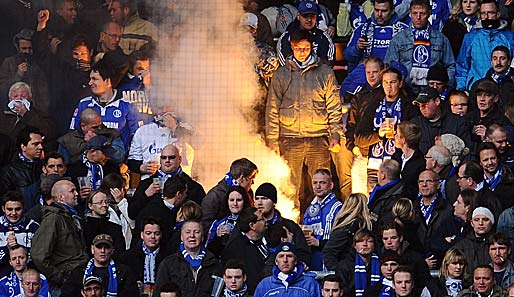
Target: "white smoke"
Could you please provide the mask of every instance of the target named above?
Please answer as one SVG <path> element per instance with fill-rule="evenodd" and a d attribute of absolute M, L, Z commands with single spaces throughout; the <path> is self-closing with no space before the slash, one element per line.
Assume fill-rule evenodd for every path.
<path fill-rule="evenodd" d="M 158 105 L 172 108 L 182 119 L 195 126 L 195 133 L 190 142 L 195 150 L 193 173 L 207 190 L 217 183 L 228 170 L 231 162 L 245 156 L 258 166 L 259 173 L 256 179 L 254 189 L 263 182 L 271 182 L 282 192 L 289 195 L 295 191 L 289 184 L 289 169 L 286 163 L 266 147 L 260 135 L 255 133 L 255 125 L 247 116 L 252 110 L 252 106 L 261 93 L 258 81 L 258 77 L 253 68 L 258 55 L 252 38 L 239 24 L 240 17 L 244 12 L 238 0 L 178 0 L 173 2 L 174 11 L 160 28 L 162 35 L 158 47 L 158 58 L 152 65 L 152 102 L 158 101 Z M 278 208 L 284 216 L 295 219 L 299 213 L 293 213 L 293 203 L 283 195 L 279 199 Z"/>

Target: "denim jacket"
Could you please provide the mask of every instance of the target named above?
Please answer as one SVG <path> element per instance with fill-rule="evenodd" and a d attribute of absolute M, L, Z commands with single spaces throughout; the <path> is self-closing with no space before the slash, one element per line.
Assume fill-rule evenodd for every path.
<path fill-rule="evenodd" d="M 432 29 L 430 32 L 430 37 L 431 47 L 430 45 L 431 57 L 430 66 L 438 64 L 446 68 L 448 73 L 449 80 L 449 85 L 454 85 L 455 69 L 455 61 L 451 47 L 447 37 L 437 30 Z M 414 36 L 412 30 L 409 28 L 395 35 L 391 41 L 384 60 L 385 63 L 390 63 L 393 61 L 398 61 L 404 65 L 410 74 L 412 67 L 412 59 Z M 426 77 L 421 79 L 412 79 L 410 76 L 403 80 L 407 83 L 417 85 L 427 85 Z"/>

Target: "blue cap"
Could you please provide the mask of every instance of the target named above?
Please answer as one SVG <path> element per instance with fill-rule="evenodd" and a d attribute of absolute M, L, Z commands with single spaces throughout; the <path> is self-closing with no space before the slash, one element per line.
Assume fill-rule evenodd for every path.
<path fill-rule="evenodd" d="M 276 250 L 277 255 L 281 252 L 292 252 L 296 257 L 296 249 L 295 245 L 292 244 L 288 242 L 284 242 L 280 244 Z"/>
<path fill-rule="evenodd" d="M 311 14 L 315 14 L 317 15 L 319 11 L 318 5 L 314 2 L 309 0 L 304 0 L 306 1 L 301 1 L 299 5 L 298 6 L 298 12 L 302 15 Z"/>
<path fill-rule="evenodd" d="M 101 150 L 106 156 L 110 157 L 117 152 L 116 151 L 112 146 L 109 140 L 106 136 L 101 135 L 97 135 L 93 137 L 86 143 L 85 149 L 86 147 L 86 150 L 92 149 L 97 150 Z"/>

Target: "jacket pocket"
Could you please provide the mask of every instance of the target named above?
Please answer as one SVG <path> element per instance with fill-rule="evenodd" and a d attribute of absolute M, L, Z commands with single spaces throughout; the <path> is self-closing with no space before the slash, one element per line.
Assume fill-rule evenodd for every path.
<path fill-rule="evenodd" d="M 289 106 L 291 107 L 280 108 L 279 113 L 280 118 L 280 122 L 282 126 L 291 126 L 294 124 L 297 114 L 296 114 L 294 106 Z"/>
<path fill-rule="evenodd" d="M 313 107 L 312 114 L 312 123 L 315 124 L 327 124 L 328 120 L 327 111 L 325 101 L 317 100 L 312 100 Z"/>
<path fill-rule="evenodd" d="M 411 61 L 412 57 L 413 44 L 403 44 L 399 46 L 399 57 L 400 61 L 397 61 L 403 63 L 406 61 Z"/>
<path fill-rule="evenodd" d="M 442 60 L 444 55 L 444 49 L 442 45 L 440 44 L 434 44 L 432 45 L 431 46 L 431 65 L 440 64 L 444 66 L 445 61 Z"/>

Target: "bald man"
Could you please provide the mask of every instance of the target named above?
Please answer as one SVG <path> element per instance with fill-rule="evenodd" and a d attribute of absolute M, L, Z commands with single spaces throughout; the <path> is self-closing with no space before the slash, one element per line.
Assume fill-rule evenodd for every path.
<path fill-rule="evenodd" d="M 128 212 L 130 218 L 136 220 L 139 212 L 139 211 L 143 209 L 154 196 L 161 195 L 162 188 L 156 181 L 160 179 L 167 179 L 174 176 L 180 176 L 185 179 L 187 186 L 187 199 L 192 200 L 199 204 L 200 204 L 205 194 L 203 187 L 184 172 L 182 170 L 181 165 L 182 159 L 179 149 L 172 144 L 167 144 L 162 150 L 159 159 L 159 166 L 155 173 L 148 178 L 141 181 L 138 186 L 131 200 L 129 201 Z M 142 166 L 153 166 L 150 164 L 142 164 Z"/>
<path fill-rule="evenodd" d="M 85 108 L 80 115 L 80 128 L 69 132 L 58 139 L 58 152 L 62 154 L 67 165 L 68 164 L 74 164 L 78 162 L 82 162 L 82 153 L 84 152 L 86 144 L 91 138 L 97 135 L 102 135 L 107 137 L 110 141 L 113 148 L 115 149 L 116 153 L 111 155 L 110 156 L 111 161 L 117 163 L 123 162 L 126 152 L 119 132 L 115 129 L 106 127 L 102 122 L 102 118 L 98 112 L 90 108 Z"/>
<path fill-rule="evenodd" d="M 53 186 L 51 192 L 52 197 L 55 202 L 43 207 L 43 219 L 41 225 L 44 229 L 40 229 L 34 235 L 31 253 L 34 263 L 49 280 L 52 295 L 59 296 L 60 290 L 65 276 L 67 275 L 75 268 L 86 263 L 88 259 L 85 249 L 85 245 L 78 217 L 77 212 L 74 208 L 78 202 L 78 194 L 74 184 L 67 180 L 59 180 Z"/>

